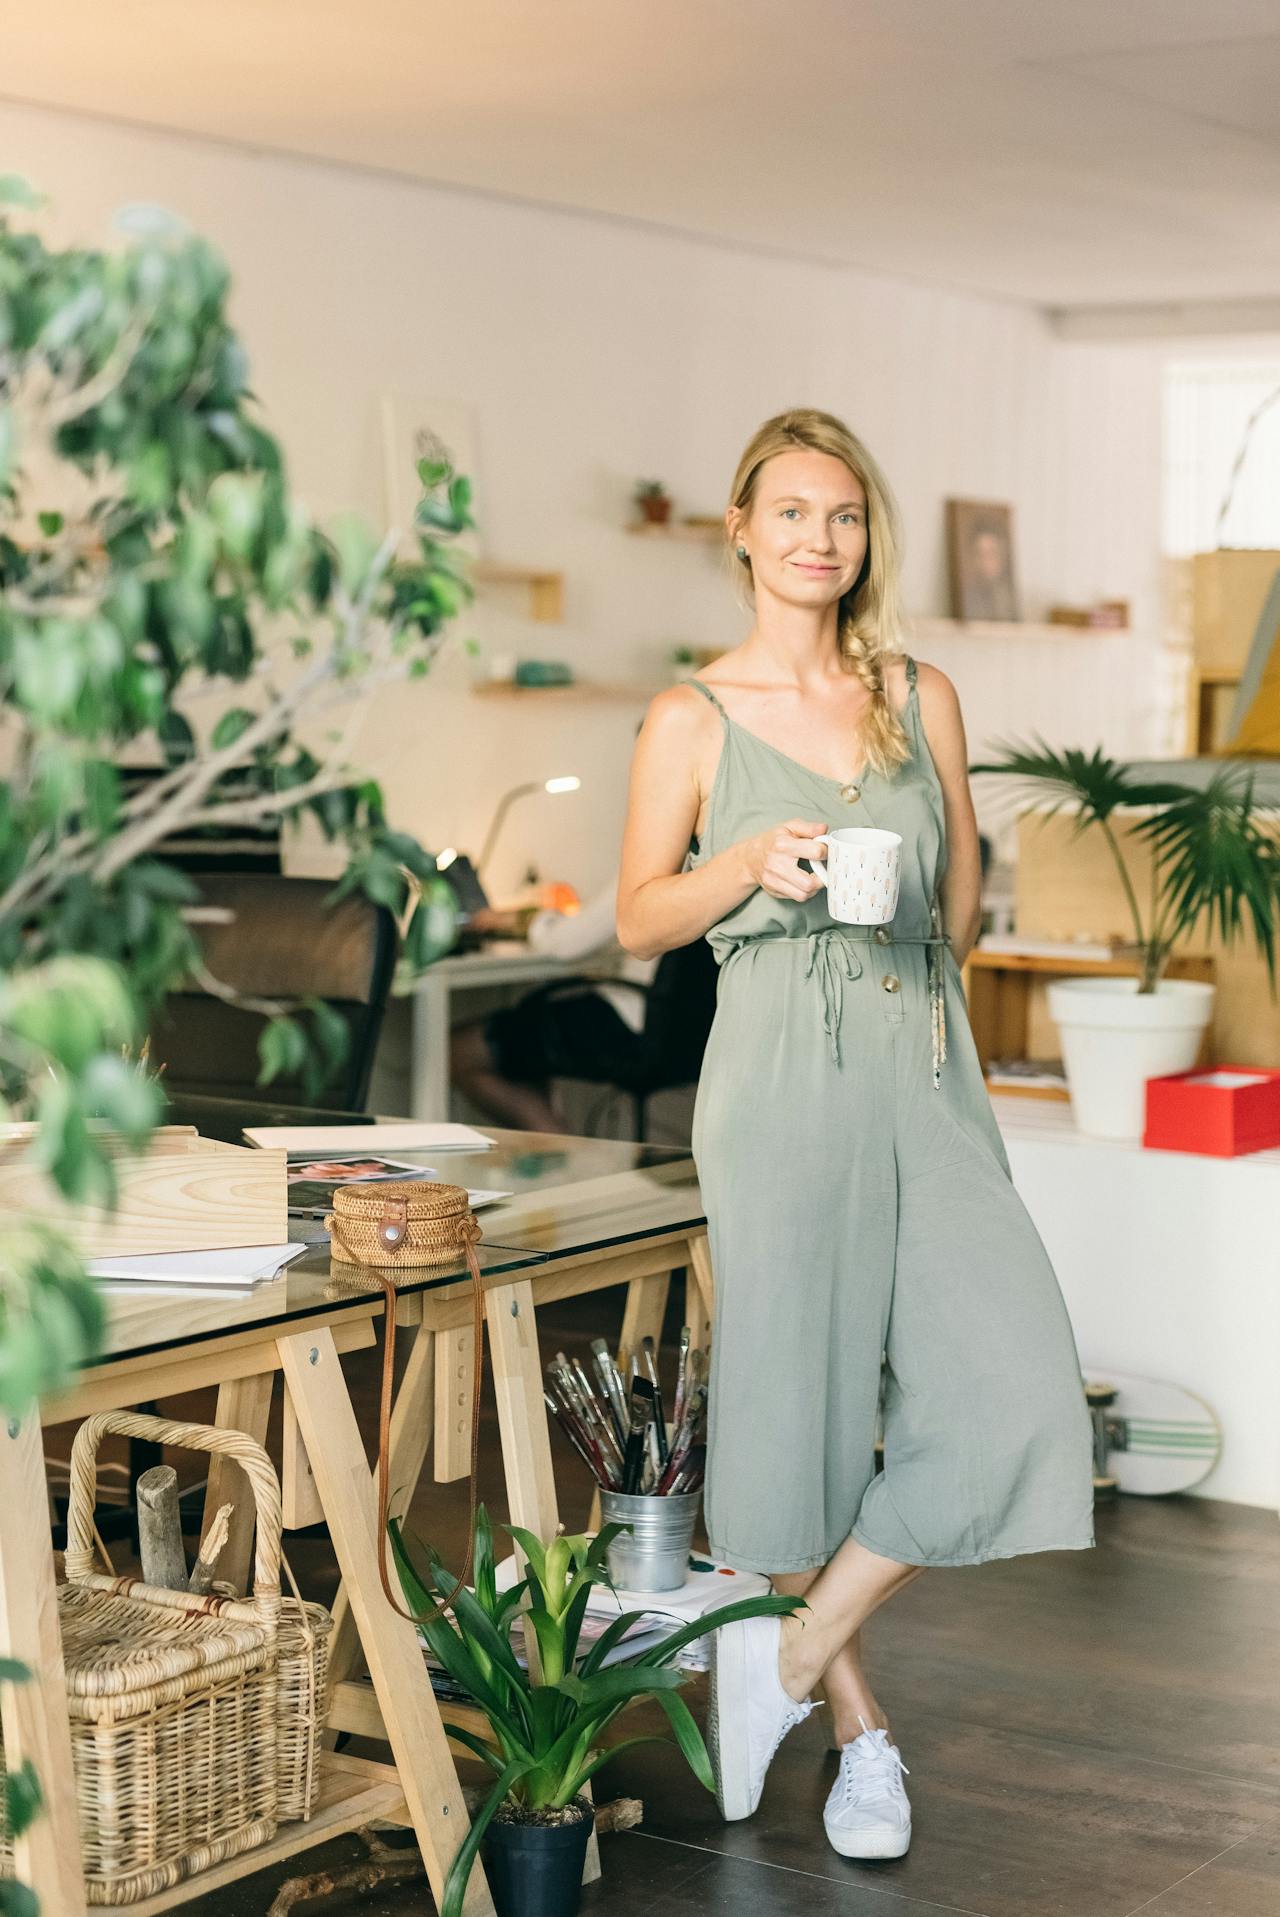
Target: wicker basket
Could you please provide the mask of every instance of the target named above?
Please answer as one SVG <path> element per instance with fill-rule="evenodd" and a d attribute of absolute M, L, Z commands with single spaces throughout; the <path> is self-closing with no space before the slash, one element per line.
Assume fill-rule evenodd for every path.
<path fill-rule="evenodd" d="M 278 1482 L 264 1449 L 239 1432 L 124 1413 L 103 1413 L 88 1418 L 77 1433 L 72 1453 L 65 1585 L 59 1601 L 88 1902 L 95 1905 L 135 1903 L 269 1839 L 277 1828 L 278 1625 L 281 1516 Z M 97 1448 L 107 1432 L 233 1457 L 248 1477 L 258 1517 L 252 1598 L 239 1600 L 158 1589 L 92 1570 Z"/>
<path fill-rule="evenodd" d="M 329 1641 L 333 1626 L 332 1614 L 319 1604 L 302 1600 L 296 1595 L 282 1598 L 278 1635 L 277 1724 L 278 1730 L 278 1814 L 280 1823 L 310 1819 L 319 1786 L 319 1763 L 327 1693 Z"/>

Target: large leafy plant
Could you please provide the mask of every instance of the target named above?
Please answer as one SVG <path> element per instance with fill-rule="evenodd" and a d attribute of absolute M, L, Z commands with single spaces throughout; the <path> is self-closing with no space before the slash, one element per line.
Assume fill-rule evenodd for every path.
<path fill-rule="evenodd" d="M 37 196 L 13 179 L 0 184 L 0 1118 L 34 1120 L 28 1140 L 10 1141 L 72 1201 L 112 1202 L 111 1133 L 141 1144 L 164 1107 L 137 1054 L 150 1007 L 186 977 L 225 993 L 203 964 L 192 921 L 197 889 L 165 854 L 173 838 L 311 816 L 344 853 L 336 896 L 356 888 L 395 912 L 404 926 L 404 964 L 418 970 L 453 940 L 452 898 L 423 846 L 388 822 L 379 785 L 351 763 L 351 735 L 362 693 L 425 675 L 470 587 L 447 543 L 471 524 L 469 482 L 442 463 L 423 463 L 414 525 L 377 537 L 354 518 L 321 529 L 290 491 L 280 447 L 261 422 L 249 388 L 246 353 L 227 316 L 228 274 L 218 255 L 163 214 L 135 209 L 110 250 L 50 246 L 41 235 Z M 100 1307 L 77 1262 L 47 1230 L 0 1219 L 0 1407 L 11 1409 L 63 1382 L 98 1339 Z M 340 1022 L 323 1003 L 271 1004 L 262 1043 L 263 1083 L 285 1070 L 323 1079 L 343 1044 Z M 151 762 L 156 772 L 141 785 L 122 776 L 120 765 Z"/>
<path fill-rule="evenodd" d="M 1013 743 L 1002 747 L 999 760 L 969 766 L 972 773 L 1013 776 L 1042 804 L 1046 818 L 1070 806 L 1075 814 L 1075 835 L 1092 826 L 1101 831 L 1113 857 L 1133 923 L 1140 993 L 1154 992 L 1177 942 L 1191 932 L 1201 918 L 1229 944 L 1248 929 L 1264 956 L 1274 997 L 1276 984 L 1276 936 L 1280 905 L 1280 839 L 1276 835 L 1277 808 L 1254 803 L 1254 771 L 1225 768 L 1214 773 L 1202 788 L 1174 780 L 1141 780 L 1099 750 L 1053 749 L 1037 738 L 1032 745 Z M 1131 814 L 1124 822 L 1128 832 L 1151 849 L 1150 899 L 1143 908 L 1127 868 L 1116 828 L 1120 812 Z"/>
<path fill-rule="evenodd" d="M 433 1655 L 489 1720 L 492 1744 L 445 1720 L 450 1735 L 489 1767 L 496 1779 L 448 1873 L 440 1917 L 459 1917 L 467 1881 L 485 1830 L 505 1800 L 529 1813 L 566 1807 L 603 1764 L 637 1743 L 670 1741 L 655 1733 L 603 1744 L 603 1734 L 622 1711 L 639 1699 L 654 1698 L 668 1719 L 675 1742 L 701 1784 L 715 1787 L 703 1738 L 679 1691 L 686 1678 L 673 1664 L 686 1645 L 728 1623 L 752 1616 L 789 1614 L 804 1600 L 772 1594 L 743 1600 L 706 1613 L 646 1651 L 604 1664 L 643 1612 L 622 1612 L 586 1651 L 579 1653 L 579 1638 L 592 1585 L 610 1582 L 606 1564 L 608 1546 L 627 1525 L 607 1524 L 593 1537 L 559 1535 L 548 1545 L 522 1527 L 506 1526 L 528 1559 L 523 1578 L 498 1592 L 491 1527 L 482 1504 L 474 1526 L 474 1588 L 458 1590 L 436 1553 L 412 1544 L 395 1518 L 388 1525 L 401 1586 Z M 511 1646 L 511 1625 L 522 1612 L 537 1641 L 536 1671 L 523 1667 Z M 450 1599 L 454 1616 L 438 1614 L 440 1599 Z"/>

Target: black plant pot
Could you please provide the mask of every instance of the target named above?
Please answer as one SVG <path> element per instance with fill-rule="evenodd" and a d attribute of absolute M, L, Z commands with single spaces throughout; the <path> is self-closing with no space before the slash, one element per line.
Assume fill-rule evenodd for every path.
<path fill-rule="evenodd" d="M 574 1917 L 578 1910 L 587 1845 L 594 1821 L 594 1812 L 589 1800 L 579 1796 L 573 1803 L 583 1808 L 583 1816 L 572 1822 L 556 1825 L 492 1821 L 483 1839 L 483 1858 L 497 1917 Z"/>

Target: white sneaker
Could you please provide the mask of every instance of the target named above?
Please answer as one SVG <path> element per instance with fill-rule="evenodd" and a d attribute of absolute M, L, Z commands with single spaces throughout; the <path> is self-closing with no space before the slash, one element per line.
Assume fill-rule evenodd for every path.
<path fill-rule="evenodd" d="M 710 1702 L 708 1742 L 719 1808 L 727 1822 L 747 1818 L 758 1808 L 768 1767 L 783 1737 L 812 1712 L 813 1700 L 796 1701 L 785 1691 L 779 1676 L 780 1617 L 751 1617 L 722 1626 L 710 1636 Z"/>
<path fill-rule="evenodd" d="M 911 1840 L 911 1813 L 902 1782 L 903 1773 L 910 1774 L 885 1729 L 870 1730 L 859 1714 L 864 1733 L 841 1747 L 840 1768 L 824 1809 L 824 1828 L 835 1851 L 847 1858 L 874 1859 L 898 1857 L 906 1853 Z"/>

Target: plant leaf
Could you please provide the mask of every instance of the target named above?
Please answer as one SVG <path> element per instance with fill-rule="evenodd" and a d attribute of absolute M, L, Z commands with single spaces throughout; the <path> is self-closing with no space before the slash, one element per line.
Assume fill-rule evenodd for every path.
<path fill-rule="evenodd" d="M 512 1786 L 533 1767 L 531 1760 L 513 1759 L 502 1772 L 488 1797 L 476 1813 L 467 1836 L 455 1856 L 445 1881 L 440 1917 L 461 1917 L 466 1885 L 485 1832 L 496 1811 L 508 1795 Z"/>
<path fill-rule="evenodd" d="M 759 1616 L 783 1616 L 805 1607 L 803 1598 L 770 1594 L 756 1598 L 743 1599 L 705 1614 L 629 1661 L 629 1668 L 644 1669 L 654 1664 L 664 1664 L 688 1644 L 728 1623 Z"/>
<path fill-rule="evenodd" d="M 590 1761 L 584 1764 L 570 1777 L 553 1802 L 559 1808 L 571 1801 L 598 1770 L 628 1749 L 643 1744 L 658 1742 L 668 1744 L 672 1741 L 662 1733 L 649 1733 L 621 1740 L 605 1749 L 592 1755 Z"/>
<path fill-rule="evenodd" d="M 675 1692 L 657 1692 L 657 1700 L 671 1723 L 676 1742 L 699 1781 L 709 1790 L 714 1790 L 714 1779 L 707 1750 L 700 1730 L 683 1698 Z"/>

